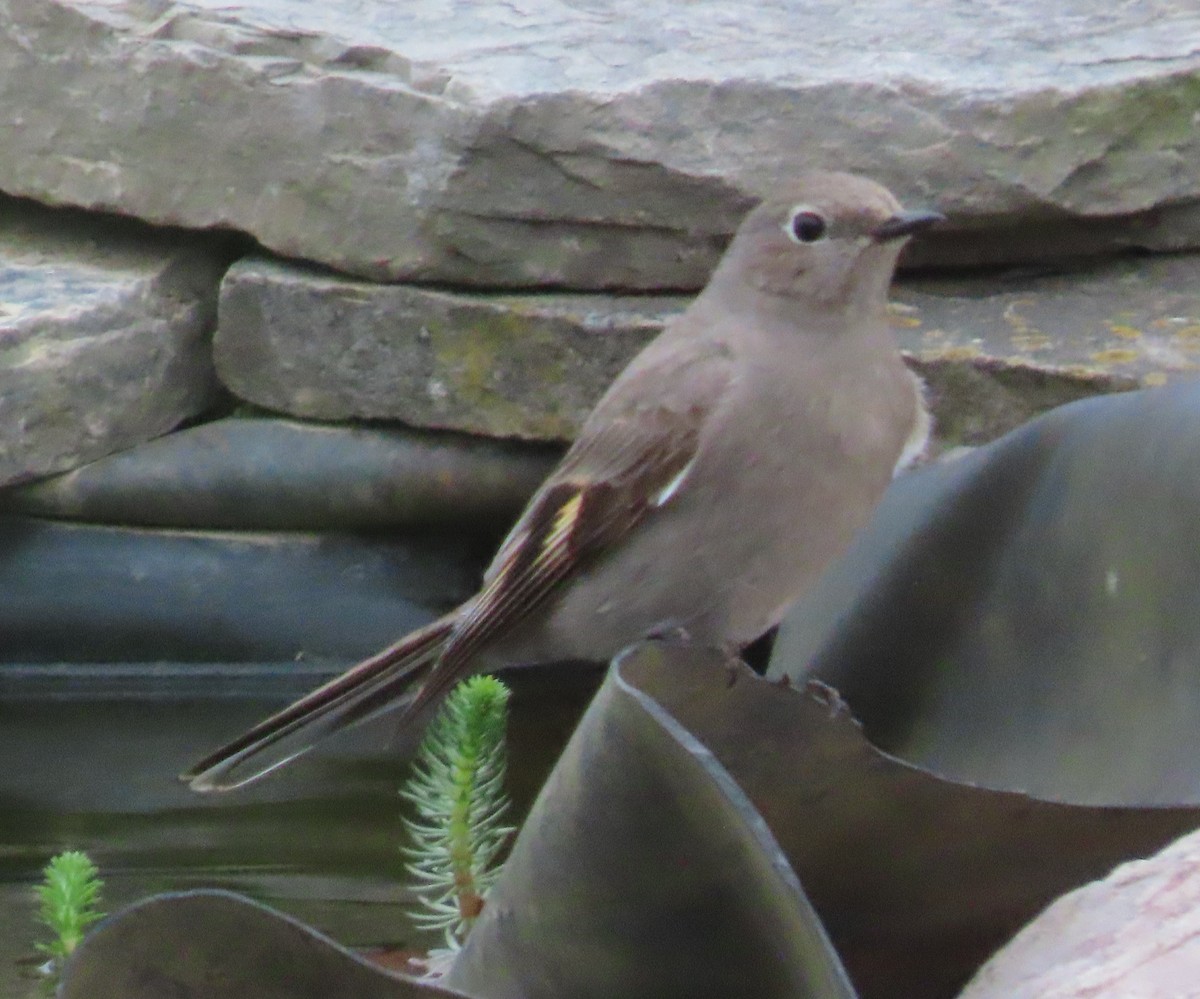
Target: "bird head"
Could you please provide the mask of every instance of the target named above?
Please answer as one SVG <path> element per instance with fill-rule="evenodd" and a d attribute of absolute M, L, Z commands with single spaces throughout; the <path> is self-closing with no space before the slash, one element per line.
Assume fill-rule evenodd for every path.
<path fill-rule="evenodd" d="M 845 173 L 812 173 L 801 177 L 761 203 L 742 223 L 721 265 L 735 272 L 732 276 L 767 294 L 795 300 L 809 309 L 847 309 L 853 312 L 882 310 L 899 252 L 909 237 L 944 218 L 933 211 L 906 211 L 889 191 L 867 178 Z"/>

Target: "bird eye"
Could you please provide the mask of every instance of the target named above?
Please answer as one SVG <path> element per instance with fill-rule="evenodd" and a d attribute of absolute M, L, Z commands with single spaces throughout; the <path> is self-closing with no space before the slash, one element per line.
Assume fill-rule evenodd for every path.
<path fill-rule="evenodd" d="M 785 228 L 787 235 L 796 243 L 811 243 L 821 240 L 826 234 L 827 224 L 824 218 L 817 212 L 808 208 L 800 208 L 794 210 Z"/>

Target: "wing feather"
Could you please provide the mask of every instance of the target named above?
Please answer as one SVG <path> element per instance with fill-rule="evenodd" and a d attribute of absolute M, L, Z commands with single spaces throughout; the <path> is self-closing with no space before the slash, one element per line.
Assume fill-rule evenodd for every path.
<path fill-rule="evenodd" d="M 720 392 L 711 394 L 709 404 L 678 409 L 664 405 L 642 407 L 629 417 L 606 420 L 598 430 L 583 435 L 535 497 L 498 552 L 480 592 L 459 617 L 453 635 L 410 709 L 412 713 L 443 693 L 458 679 L 467 662 L 494 637 L 513 626 L 547 600 L 564 580 L 623 540 L 644 517 L 676 495 L 696 454 L 709 411 L 719 400 Z"/>

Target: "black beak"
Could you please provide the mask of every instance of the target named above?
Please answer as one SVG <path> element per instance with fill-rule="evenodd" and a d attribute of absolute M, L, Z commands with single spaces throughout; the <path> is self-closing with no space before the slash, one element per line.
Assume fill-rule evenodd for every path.
<path fill-rule="evenodd" d="M 890 217 L 868 234 L 877 242 L 885 242 L 908 237 L 936 223 L 945 221 L 945 216 L 935 211 L 915 210 L 917 211 L 902 211 Z"/>

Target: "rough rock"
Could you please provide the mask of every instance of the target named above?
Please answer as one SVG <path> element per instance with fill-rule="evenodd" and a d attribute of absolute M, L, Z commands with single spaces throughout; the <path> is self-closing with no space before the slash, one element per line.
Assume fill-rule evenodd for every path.
<path fill-rule="evenodd" d="M 897 286 L 892 314 L 901 343 L 930 388 L 942 440 L 976 445 L 995 438 L 1051 407 L 1097 393 L 1195 379 L 1200 373 L 1200 255 L 1175 255 L 1154 257 L 1129 257 L 1068 269 L 990 274 L 972 279 L 919 280 Z"/>
<path fill-rule="evenodd" d="M 211 364 L 209 339 L 215 320 L 218 282 L 226 261 L 217 244 L 191 238 L 6 200 L 0 202 L 0 446 L 0 485 L 67 469 L 161 434 L 210 405 L 219 390 Z"/>
<path fill-rule="evenodd" d="M 275 419 L 236 418 L 214 421 L 173 433 L 52 478 L 0 491 L 0 511 L 107 524 L 251 530 L 356 530 L 410 527 L 453 528 L 458 532 L 481 534 L 509 527 L 556 460 L 560 449 L 453 435 L 397 429 L 315 425 Z"/>
<path fill-rule="evenodd" d="M 686 299 L 615 298 L 604 296 L 485 296 L 402 285 L 371 285 L 260 259 L 246 259 L 232 266 L 223 283 L 214 353 L 219 376 L 234 393 L 258 405 L 297 416 L 326 420 L 355 418 L 398 419 L 417 427 L 446 428 L 492 436 L 562 440 L 571 438 L 602 391 L 640 347 L 660 330 L 664 316 L 678 311 Z"/>
<path fill-rule="evenodd" d="M 356 282 L 260 258 L 235 263 L 223 283 L 215 347 L 218 370 L 230 390 L 257 405 L 303 417 L 322 419 L 373 418 L 401 420 L 412 425 L 522 438 L 569 439 L 603 389 L 630 357 L 690 300 L 686 297 L 614 297 L 595 295 L 495 296 Z M 1157 258 L 1128 258 L 1067 272 L 994 274 L 969 280 L 937 279 L 903 283 L 895 288 L 892 318 L 901 346 L 928 383 L 943 442 L 976 444 L 998 436 L 1044 410 L 1087 395 L 1194 377 L 1200 370 L 1200 256 L 1180 255 Z"/>
<path fill-rule="evenodd" d="M 1099 996 L 1127 997 L 1131 999 L 1175 999 L 1197 995 L 1200 964 L 1200 833 L 1190 833 L 1151 858 L 1120 865 L 1108 878 L 1082 887 L 1056 901 L 985 965 L 960 995 L 960 999 L 1082 999 Z"/>
<path fill-rule="evenodd" d="M 685 4 L 603 0 L 581 5 L 539 0 L 505 4 L 294 0 L 0 0 L 0 101 L 10 124 L 0 149 L 0 189 L 52 202 L 107 209 L 186 227 L 232 226 L 274 250 L 372 278 L 414 278 L 490 285 L 684 289 L 700 286 L 751 195 L 806 166 L 847 168 L 873 174 L 914 204 L 936 203 L 961 226 L 927 241 L 924 259 L 956 264 L 1135 245 L 1167 249 L 1200 244 L 1200 132 L 1194 125 L 1200 82 L 1200 14 L 1192 0 L 1146 0 L 1107 6 L 1091 2 L 880 0 L 866 4 L 699 0 Z"/>

